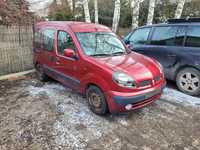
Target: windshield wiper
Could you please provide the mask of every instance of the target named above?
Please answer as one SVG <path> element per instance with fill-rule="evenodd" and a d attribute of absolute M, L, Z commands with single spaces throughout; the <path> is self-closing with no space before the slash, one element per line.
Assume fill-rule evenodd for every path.
<path fill-rule="evenodd" d="M 115 52 L 111 54 L 113 55 L 120 55 L 125 54 L 125 52 L 119 51 L 120 52 Z"/>
<path fill-rule="evenodd" d="M 89 56 L 112 56 L 109 54 L 104 53 L 100 54 L 93 54 Z"/>

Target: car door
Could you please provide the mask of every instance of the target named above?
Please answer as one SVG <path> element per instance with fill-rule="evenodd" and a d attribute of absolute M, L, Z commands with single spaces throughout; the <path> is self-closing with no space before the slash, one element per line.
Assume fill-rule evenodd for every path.
<path fill-rule="evenodd" d="M 159 61 L 163 66 L 166 78 L 171 79 L 175 78 L 174 77 L 174 71 L 177 69 L 176 66 L 180 60 L 180 58 L 182 58 L 184 46 L 183 48 L 186 31 L 186 26 L 184 25 L 172 25 L 170 26 L 155 27 L 152 34 L 150 44 L 151 51 L 149 55 Z"/>
<path fill-rule="evenodd" d="M 140 28 L 136 30 L 131 34 L 129 34 L 124 38 L 125 44 L 129 45 L 129 47 L 130 49 L 139 53 L 144 54 L 146 55 L 146 51 L 149 49 L 148 46 L 148 39 L 151 31 L 151 27 L 146 27 L 144 28 Z"/>
<path fill-rule="evenodd" d="M 161 26 L 159 27 L 154 27 L 153 29 L 153 33 L 152 33 L 150 42 L 149 46 L 149 50 L 150 51 L 146 52 L 149 56 L 154 58 L 160 62 L 163 66 L 165 70 L 169 69 L 169 68 L 173 67 L 177 60 L 177 53 L 179 50 L 179 48 L 176 42 L 176 34 L 177 34 L 179 30 L 178 26 Z M 183 42 L 181 42 L 180 45 L 182 47 Z M 178 38 L 177 41 L 178 43 Z"/>
<path fill-rule="evenodd" d="M 57 41 L 56 56 L 56 60 L 54 68 L 56 71 L 58 75 L 58 80 L 67 86 L 78 91 L 80 82 L 77 77 L 76 74 L 78 74 L 78 65 L 79 63 L 77 49 L 71 35 L 67 32 L 61 30 L 57 32 Z M 69 49 L 74 50 L 77 56 L 76 58 L 72 58 L 64 56 L 64 51 L 65 49 Z"/>

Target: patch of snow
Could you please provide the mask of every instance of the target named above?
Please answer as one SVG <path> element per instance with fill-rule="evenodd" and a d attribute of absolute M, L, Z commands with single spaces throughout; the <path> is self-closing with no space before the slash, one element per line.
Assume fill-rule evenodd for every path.
<path fill-rule="evenodd" d="M 96 115 L 89 110 L 86 100 L 77 94 L 74 93 L 68 89 L 66 89 L 62 86 L 58 84 L 47 84 L 42 87 L 38 87 L 30 86 L 26 88 L 30 95 L 34 97 L 39 97 L 42 93 L 49 97 L 48 98 L 50 103 L 56 106 L 57 112 L 61 114 L 58 120 L 54 124 L 54 135 L 57 135 L 55 139 L 56 144 L 62 146 L 69 147 L 69 149 L 83 149 L 87 146 L 86 142 L 101 138 L 105 134 L 107 134 L 117 127 L 118 122 L 119 123 L 125 126 L 129 125 L 127 124 L 126 118 L 114 117 L 114 121 L 110 121 L 105 117 L 101 117 Z"/>
<path fill-rule="evenodd" d="M 30 95 L 33 96 L 37 96 L 43 93 L 49 96 L 50 97 L 55 95 L 55 94 L 60 92 L 61 91 L 66 90 L 64 87 L 58 84 L 47 84 L 42 87 L 38 87 L 30 86 L 27 87 L 27 91 L 29 91 Z"/>
<path fill-rule="evenodd" d="M 144 114 L 142 118 L 145 120 L 153 119 L 157 118 L 158 119 L 162 118 L 163 119 L 172 120 L 172 116 L 171 118 L 172 115 L 166 115 L 166 113 L 160 112 L 159 113 L 153 109 L 157 109 L 155 108 L 146 107 L 141 110 L 143 114 Z M 157 104 L 156 108 L 157 107 L 160 109 L 158 110 L 162 109 L 171 114 L 174 114 L 175 112 L 176 107 L 172 105 L 167 103 L 160 100 L 159 100 L 155 102 Z"/>
<path fill-rule="evenodd" d="M 161 99 L 164 99 L 172 102 L 186 104 L 184 105 L 200 106 L 200 98 L 195 97 L 185 94 L 174 89 L 169 88 L 165 88 L 164 91 L 163 96 L 162 94 Z"/>
<path fill-rule="evenodd" d="M 71 106 L 66 103 L 61 104 L 64 109 L 64 115 L 58 120 L 57 121 L 54 126 L 56 132 L 61 134 L 56 138 L 56 143 L 60 145 L 68 145 L 70 148 L 75 149 L 84 149 L 86 145 L 83 143 L 87 143 L 87 142 L 95 139 L 99 139 L 101 137 L 105 134 L 109 133 L 116 125 L 110 122 L 104 118 L 96 115 L 90 111 L 86 103 L 84 103 L 85 99 L 80 100 L 82 101 L 76 102 L 76 100 L 72 106 Z"/>
<path fill-rule="evenodd" d="M 159 100 L 155 102 L 157 103 L 155 104 L 157 104 L 159 108 L 163 109 L 167 112 L 171 114 L 174 114 L 177 108 L 176 106 L 169 103 L 164 102 L 160 100 Z"/>
<path fill-rule="evenodd" d="M 168 113 L 172 115 L 175 114 L 179 113 L 183 116 L 188 117 L 191 115 L 187 113 L 189 112 L 184 111 L 181 109 L 177 109 L 177 106 L 174 105 L 166 102 L 164 101 L 158 100 L 157 102 L 156 100 L 156 105 L 157 103 L 158 107 L 164 110 Z M 161 115 L 165 115 L 163 114 L 158 114 Z M 169 116 L 168 119 L 170 119 Z"/>
<path fill-rule="evenodd" d="M 126 119 L 127 118 L 121 118 L 117 119 L 117 121 L 118 122 L 122 125 L 124 126 L 128 126 L 129 125 Z"/>
<path fill-rule="evenodd" d="M 96 139 L 100 139 L 101 137 L 110 133 L 117 128 L 119 124 L 123 126 L 129 126 L 128 118 L 124 117 L 117 116 L 113 116 L 101 117 L 96 115 L 89 110 L 86 99 L 66 88 L 59 84 L 52 84 L 47 83 L 41 87 L 28 86 L 26 89 L 32 97 L 39 97 L 43 95 L 47 96 L 49 103 L 56 106 L 56 109 L 59 115 L 59 119 L 57 119 L 53 126 L 54 128 L 53 134 L 55 135 L 55 141 L 57 145 L 63 146 L 69 149 L 86 149 L 88 141 L 92 141 Z M 166 88 L 161 98 L 161 99 L 165 99 L 169 101 L 197 106 L 200 105 L 200 98 L 197 98 L 190 96 L 169 88 Z M 169 113 L 176 113 L 176 106 L 162 101 L 157 101 L 158 107 L 165 109 Z M 148 107 L 147 107 L 142 110 L 146 117 L 155 116 L 153 111 Z M 169 117 L 164 115 L 159 117 L 166 119 Z"/>

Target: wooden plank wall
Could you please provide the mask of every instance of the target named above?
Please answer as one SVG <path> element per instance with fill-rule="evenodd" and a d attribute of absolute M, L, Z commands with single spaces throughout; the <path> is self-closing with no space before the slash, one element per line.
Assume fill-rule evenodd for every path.
<path fill-rule="evenodd" d="M 19 72 L 31 69 L 33 68 L 32 61 L 32 34 L 32 26 L 20 26 L 22 27 L 16 26 L 8 26 L 10 27 L 0 25 L 0 76 L 12 73 Z"/>

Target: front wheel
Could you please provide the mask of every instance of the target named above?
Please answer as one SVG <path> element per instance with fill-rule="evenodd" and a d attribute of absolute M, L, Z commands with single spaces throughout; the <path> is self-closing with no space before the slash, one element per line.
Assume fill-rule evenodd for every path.
<path fill-rule="evenodd" d="M 188 95 L 196 96 L 200 94 L 200 72 L 197 70 L 193 68 L 186 68 L 182 70 L 177 74 L 176 82 L 179 89 L 185 93 L 190 94 Z"/>
<path fill-rule="evenodd" d="M 107 104 L 106 99 L 103 92 L 97 87 L 95 86 L 91 86 L 87 89 L 86 94 L 86 96 L 88 101 L 89 109 L 90 107 L 91 111 L 98 115 L 104 115 L 108 112 L 108 108 Z"/>

